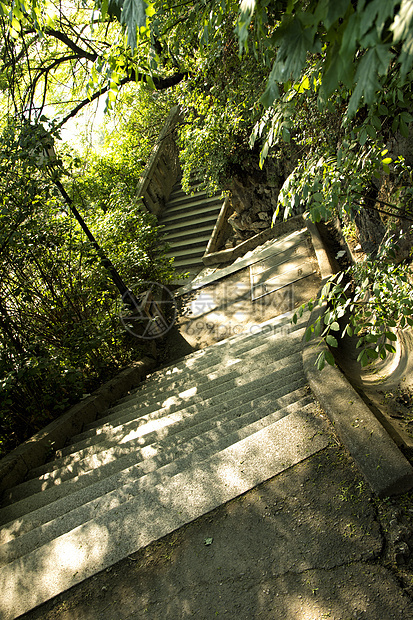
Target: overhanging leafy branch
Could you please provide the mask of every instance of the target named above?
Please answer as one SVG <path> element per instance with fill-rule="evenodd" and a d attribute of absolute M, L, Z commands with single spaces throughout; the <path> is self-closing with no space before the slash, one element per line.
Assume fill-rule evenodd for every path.
<path fill-rule="evenodd" d="M 322 288 L 319 298 L 301 306 L 293 318 L 294 323 L 306 308 L 311 311 L 318 306 L 325 306 L 325 310 L 307 328 L 304 338 L 307 342 L 315 337 L 320 337 L 329 347 L 338 348 L 340 339 L 346 336 L 358 338 L 356 346 L 360 351 L 357 360 L 363 367 L 378 359 L 385 359 L 387 354 L 395 352 L 394 343 L 397 339 L 397 330 L 413 326 L 413 282 L 408 267 L 393 264 L 396 240 L 390 237 L 383 247 L 380 257 L 375 262 L 368 259 L 351 267 L 345 272 L 341 272 L 331 277 Z M 335 361 L 332 352 L 328 349 L 320 352 L 316 362 L 320 371 L 326 363 L 334 365 Z"/>

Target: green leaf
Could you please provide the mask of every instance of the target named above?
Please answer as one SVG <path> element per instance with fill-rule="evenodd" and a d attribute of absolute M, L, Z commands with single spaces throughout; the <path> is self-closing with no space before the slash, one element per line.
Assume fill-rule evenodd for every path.
<path fill-rule="evenodd" d="M 381 88 L 378 76 L 386 73 L 392 56 L 389 45 L 379 44 L 369 50 L 364 54 L 359 63 L 354 80 L 356 85 L 348 106 L 347 117 L 350 118 L 356 114 L 361 100 L 366 104 L 372 104 L 376 97 L 376 93 L 381 90 Z"/>
<path fill-rule="evenodd" d="M 275 100 L 279 98 L 279 91 L 278 84 L 276 78 L 277 67 L 275 63 L 274 65 L 268 79 L 266 88 L 263 94 L 260 99 L 260 103 L 265 107 L 263 108 L 269 108 L 273 104 Z"/>
<path fill-rule="evenodd" d="M 329 280 L 323 287 L 321 293 L 321 299 L 326 298 L 328 295 L 330 291 L 331 287 L 331 283 Z"/>
<path fill-rule="evenodd" d="M 121 19 L 121 12 L 123 4 L 123 0 L 109 0 L 107 11 L 108 15 L 112 17 L 116 17 L 120 23 Z"/>
<path fill-rule="evenodd" d="M 360 362 L 362 367 L 366 366 L 369 362 L 370 361 L 367 355 L 366 350 L 362 350 L 364 351 L 361 351 L 357 358 L 357 361 Z"/>
<path fill-rule="evenodd" d="M 357 42 L 358 34 L 360 26 L 360 16 L 358 13 L 354 12 L 350 17 L 348 21 L 347 26 L 344 31 L 342 39 L 339 53 L 342 59 L 344 64 L 352 64 L 353 60 L 353 57 L 357 47 Z"/>
<path fill-rule="evenodd" d="M 325 351 L 325 359 L 329 365 L 334 366 L 335 366 L 335 360 L 333 354 L 329 351 Z"/>
<path fill-rule="evenodd" d="M 276 46 L 280 43 L 272 73 L 274 81 L 282 83 L 290 79 L 297 80 L 300 76 L 302 70 L 306 63 L 307 55 L 308 52 L 321 52 L 321 46 L 318 41 L 314 42 L 315 28 L 304 27 L 302 21 L 304 13 L 292 18 L 288 16 L 277 31 L 274 38 L 274 42 Z"/>
<path fill-rule="evenodd" d="M 323 317 L 324 323 L 325 325 L 329 325 L 331 319 L 331 315 L 330 311 L 326 311 Z"/>
<path fill-rule="evenodd" d="M 381 130 L 381 123 L 379 117 L 375 115 L 374 114 L 371 118 L 372 125 L 379 131 Z"/>
<path fill-rule="evenodd" d="M 393 332 L 387 331 L 385 334 L 386 338 L 391 341 L 393 342 L 397 341 L 397 337 Z"/>
<path fill-rule="evenodd" d="M 236 30 L 238 35 L 239 46 L 239 50 L 240 56 L 243 51 L 247 49 L 247 41 L 249 33 L 249 29 L 255 8 L 256 2 L 255 0 L 242 0 L 240 7 L 240 11 L 237 24 Z"/>
<path fill-rule="evenodd" d="M 349 337 L 352 337 L 353 335 L 353 331 L 350 325 L 347 325 L 345 329 L 346 332 Z"/>
<path fill-rule="evenodd" d="M 317 337 L 320 335 L 322 327 L 321 321 L 319 320 L 317 320 L 315 324 L 314 331 L 314 336 Z"/>
<path fill-rule="evenodd" d="M 407 38 L 408 37 L 412 27 L 413 17 L 413 3 L 409 0 L 402 0 L 400 8 L 396 15 L 393 23 L 390 27 L 390 29 L 393 33 L 393 42 L 396 43 Z"/>
<path fill-rule="evenodd" d="M 207 546 L 211 545 L 213 543 L 213 539 L 212 537 L 208 537 L 204 539 L 204 544 Z"/>
<path fill-rule="evenodd" d="M 398 60 L 401 66 L 400 71 L 400 77 L 402 82 L 404 81 L 407 75 L 410 71 L 412 67 L 413 61 L 413 30 L 409 30 L 409 32 L 403 44 L 401 53 Z"/>
<path fill-rule="evenodd" d="M 325 364 L 325 358 L 326 352 L 322 351 L 317 358 L 316 363 L 317 369 L 320 371 L 324 368 Z"/>
<path fill-rule="evenodd" d="M 359 35 L 361 39 L 362 44 L 366 45 L 367 41 L 362 39 L 365 34 L 373 31 L 376 37 L 380 39 L 385 22 L 393 15 L 395 7 L 400 0 L 386 0 L 384 3 L 383 0 L 373 0 L 362 6 L 359 2 L 361 18 Z"/>
<path fill-rule="evenodd" d="M 135 50 L 137 43 L 137 30 L 146 26 L 147 17 L 146 12 L 148 5 L 144 0 L 124 0 L 121 17 L 121 23 L 126 25 L 128 37 L 128 43 L 131 48 L 132 52 Z"/>
<path fill-rule="evenodd" d="M 291 135 L 289 129 L 285 126 L 283 126 L 282 129 L 282 137 L 284 142 L 289 143 L 290 143 L 291 137 Z"/>
<path fill-rule="evenodd" d="M 327 344 L 330 346 L 337 348 L 338 346 L 338 342 L 336 338 L 330 334 L 328 334 L 325 339 Z"/>
<path fill-rule="evenodd" d="M 102 0 L 100 10 L 100 17 L 101 21 L 104 21 L 106 16 L 108 12 L 109 0 Z"/>
<path fill-rule="evenodd" d="M 395 353 L 396 351 L 395 347 L 392 345 L 386 343 L 385 346 L 386 350 L 392 353 Z"/>
<path fill-rule="evenodd" d="M 409 136 L 409 132 L 408 127 L 406 123 L 402 117 L 400 115 L 400 130 L 403 136 L 403 137 L 408 138 Z"/>
<path fill-rule="evenodd" d="M 305 332 L 304 339 L 307 343 L 310 340 L 314 331 L 314 326 L 312 325 L 310 326 L 308 326 Z"/>
<path fill-rule="evenodd" d="M 327 30 L 340 18 L 344 17 L 348 9 L 349 5 L 349 0 L 329 0 L 328 5 L 328 10 L 327 15 L 324 19 L 324 25 Z"/>
<path fill-rule="evenodd" d="M 406 111 L 402 111 L 401 114 L 401 118 L 407 123 L 409 123 L 413 121 L 413 117 L 410 113 Z"/>
<path fill-rule="evenodd" d="M 359 140 L 360 146 L 364 146 L 366 144 L 367 140 L 367 128 L 363 127 L 364 128 L 360 131 Z"/>
<path fill-rule="evenodd" d="M 334 322 L 330 325 L 330 329 L 334 331 L 338 331 L 340 330 L 340 326 L 339 326 L 338 322 Z"/>
<path fill-rule="evenodd" d="M 288 14 L 292 13 L 292 12 L 294 8 L 295 4 L 297 4 L 298 0 L 288 0 L 288 4 L 287 6 L 286 13 Z"/>
<path fill-rule="evenodd" d="M 145 78 L 146 82 L 148 85 L 152 90 L 156 90 L 156 88 L 152 78 L 149 74 L 146 74 Z"/>

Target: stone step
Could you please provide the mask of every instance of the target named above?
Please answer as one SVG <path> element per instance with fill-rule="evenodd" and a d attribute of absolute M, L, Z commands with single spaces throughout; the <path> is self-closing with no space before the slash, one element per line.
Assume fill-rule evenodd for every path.
<path fill-rule="evenodd" d="M 180 239 L 173 241 L 168 242 L 168 252 L 170 253 L 175 251 L 175 256 L 179 255 L 180 248 L 188 248 L 201 246 L 205 249 L 208 242 L 210 238 L 211 226 L 208 229 L 209 234 L 205 235 L 200 235 L 198 230 L 196 237 L 192 236 L 184 240 Z"/>
<path fill-rule="evenodd" d="M 176 232 L 177 231 L 164 230 L 163 233 L 165 240 L 168 244 L 173 243 L 181 243 L 188 240 L 192 240 L 194 233 L 194 229 L 189 229 Z M 211 233 L 213 229 L 213 225 L 211 223 L 199 226 L 196 230 L 197 234 L 209 240 Z"/>
<path fill-rule="evenodd" d="M 192 245 L 186 246 L 180 251 L 174 250 L 167 250 L 165 254 L 168 257 L 173 257 L 177 260 L 182 259 L 191 260 L 195 258 L 202 258 L 205 252 L 206 244 L 198 243 L 195 237 Z"/>
<path fill-rule="evenodd" d="M 184 469 L 211 457 L 215 453 L 241 440 L 292 413 L 310 411 L 314 409 L 313 397 L 308 396 L 278 410 L 274 410 L 269 402 L 247 415 L 230 420 L 215 428 L 183 441 L 158 446 L 159 453 L 151 452 L 148 457 L 128 466 L 125 458 L 122 469 L 107 471 L 108 475 L 85 488 L 81 493 L 77 491 L 62 497 L 51 504 L 26 514 L 18 520 L 3 526 L 0 535 L 0 566 L 5 564 L 86 521 L 103 513 L 108 507 L 113 507 L 115 502 L 119 505 L 148 486 L 153 486 Z M 29 537 L 30 532 L 35 532 Z"/>
<path fill-rule="evenodd" d="M 160 378 L 159 383 L 149 382 L 147 390 L 136 391 L 126 400 L 112 408 L 105 417 L 97 421 L 82 432 L 82 437 L 92 436 L 96 429 L 102 428 L 106 425 L 113 425 L 121 420 L 125 421 L 133 416 L 133 411 L 143 411 L 143 407 L 149 407 L 154 406 L 170 408 L 178 404 L 177 393 L 182 394 L 181 398 L 184 403 L 189 404 L 190 391 L 192 383 L 187 379 L 187 372 L 177 376 L 171 375 Z M 222 371 L 214 372 L 218 365 L 213 366 L 212 372 L 208 373 L 208 379 L 202 376 L 203 369 L 197 370 L 196 368 L 192 370 L 192 382 L 199 380 L 196 393 L 204 398 L 212 394 L 217 394 L 221 391 L 235 386 L 235 381 L 239 382 L 242 376 L 247 377 L 251 370 L 256 370 L 261 358 L 267 364 L 274 364 L 279 368 L 283 368 L 286 363 L 291 360 L 293 355 L 299 355 L 301 340 L 297 339 L 294 347 L 289 348 L 288 353 L 279 354 L 268 352 L 263 346 L 260 357 L 254 355 L 252 351 L 250 354 L 251 360 L 245 360 L 239 356 Z M 175 395 L 173 400 L 168 396 L 169 392 Z M 222 386 L 216 392 L 214 386 Z M 266 357 L 263 352 L 267 352 Z M 240 370 L 244 371 L 240 375 Z"/>
<path fill-rule="evenodd" d="M 146 415 L 139 411 L 139 417 L 114 428 L 103 437 L 95 436 L 70 447 L 70 452 L 42 467 L 44 475 L 64 467 L 69 468 L 69 475 L 73 474 L 75 462 L 89 458 L 91 467 L 125 455 L 128 451 L 146 445 L 175 434 L 188 427 L 195 426 L 205 420 L 211 420 L 223 413 L 233 411 L 235 416 L 244 406 L 248 408 L 253 400 L 271 392 L 280 397 L 305 385 L 305 381 L 300 363 L 296 363 L 289 371 L 263 380 L 255 379 L 249 383 L 240 386 L 207 399 L 201 399 L 197 402 L 180 408 L 178 406 L 172 414 L 167 408 L 153 410 L 150 406 Z M 38 490 L 40 483 L 44 489 L 48 485 L 43 478 L 39 484 L 35 479 L 32 492 L 31 479 L 23 483 L 9 492 L 10 500 L 16 501 L 23 493 L 27 495 Z M 58 472 L 55 477 L 60 477 Z"/>
<path fill-rule="evenodd" d="M 12 503 L 0 510 L 0 524 L 6 524 L 18 519 L 18 532 L 22 517 L 37 510 L 43 509 L 74 494 L 80 493 L 70 505 L 82 498 L 98 497 L 94 485 L 124 470 L 139 467 L 145 459 L 153 458 L 160 460 L 170 453 L 172 459 L 178 447 L 190 441 L 199 446 L 211 439 L 214 442 L 217 433 L 225 435 L 231 427 L 231 432 L 256 421 L 271 413 L 277 412 L 307 397 L 308 393 L 301 378 L 297 380 L 286 395 L 282 390 L 268 391 L 264 394 L 252 394 L 252 400 L 224 410 L 220 408 L 210 411 L 210 417 L 199 418 L 198 423 L 183 427 L 175 433 L 160 437 L 152 437 L 152 441 L 142 444 L 138 441 L 131 442 L 129 446 L 115 446 L 100 455 L 91 454 L 85 458 L 76 460 L 36 480 L 30 480 L 19 485 L 13 489 L 15 496 Z M 188 443 L 190 451 L 194 445 Z M 7 531 L 7 527 L 2 527 L 2 531 Z"/>
<path fill-rule="evenodd" d="M 274 360 L 280 359 L 289 355 L 303 338 L 305 332 L 308 313 L 295 324 L 290 323 L 294 312 L 291 311 L 270 321 L 256 325 L 251 328 L 210 345 L 208 348 L 195 351 L 176 361 L 171 365 L 153 372 L 146 377 L 145 382 L 136 388 L 128 395 L 119 400 L 117 404 L 112 407 L 111 412 L 121 408 L 122 404 L 134 398 L 134 395 L 142 390 L 155 389 L 160 389 L 162 383 L 174 380 L 188 372 L 197 374 L 201 383 L 209 380 L 204 372 L 214 372 L 239 363 L 257 350 L 262 351 L 269 347 L 274 348 Z M 92 427 L 98 425 L 99 420 L 88 425 Z"/>
<path fill-rule="evenodd" d="M 0 615 L 3 620 L 11 620 L 67 589 L 102 570 L 191 521 L 243 493 L 325 447 L 328 443 L 311 414 L 295 412 L 218 452 L 209 458 L 155 485 L 149 486 L 120 505 L 108 506 L 107 511 L 0 568 Z"/>
<path fill-rule="evenodd" d="M 168 217 L 184 213 L 190 213 L 199 210 L 206 210 L 215 207 L 220 209 L 222 205 L 223 199 L 220 197 L 214 196 L 210 197 L 205 193 L 201 194 L 189 195 L 178 200 L 169 200 L 161 217 L 161 221 Z"/>
<path fill-rule="evenodd" d="M 188 215 L 183 215 L 175 217 L 168 217 L 161 220 L 160 225 L 164 226 L 164 230 L 168 232 L 186 230 L 191 227 L 195 228 L 210 222 L 215 224 L 220 208 L 209 208 L 207 209 L 201 209 L 196 213 L 192 213 Z"/>
<path fill-rule="evenodd" d="M 169 414 L 181 410 L 181 408 L 206 402 L 212 402 L 223 394 L 230 398 L 234 389 L 244 385 L 252 386 L 255 379 L 259 379 L 262 370 L 257 368 L 257 362 L 246 368 L 245 375 L 240 375 L 238 370 L 219 376 L 214 380 L 203 385 L 203 390 L 197 385 L 169 398 L 161 397 L 154 392 L 149 396 L 145 394 L 137 395 L 135 403 L 131 402 L 127 408 L 118 411 L 118 415 L 112 420 L 98 427 L 84 432 L 73 437 L 71 444 L 62 450 L 62 456 L 72 453 L 76 447 L 94 445 L 103 437 L 109 439 L 118 428 L 120 432 L 126 425 L 129 430 L 133 426 L 144 424 L 145 427 L 149 421 L 159 420 L 158 424 L 162 427 L 166 420 L 159 419 L 165 417 L 163 411 Z M 282 371 L 284 366 L 288 366 L 288 370 L 292 372 L 301 368 L 301 354 L 298 350 L 295 354 L 276 362 L 271 362 L 270 356 L 261 358 L 262 363 L 266 365 L 269 373 Z M 139 419 L 135 416 L 139 413 Z M 151 412 L 145 415 L 146 411 Z"/>
<path fill-rule="evenodd" d="M 189 193 L 183 190 L 180 182 L 177 183 L 172 190 L 167 204 L 172 204 L 181 199 L 181 198 L 185 198 L 189 196 L 194 195 L 202 194 L 207 195 L 204 189 L 201 188 L 202 183 L 198 180 L 196 184 L 191 184 Z"/>
<path fill-rule="evenodd" d="M 145 397 L 149 397 L 154 391 L 158 394 L 177 389 L 188 384 L 188 372 L 196 380 L 199 386 L 223 376 L 228 372 L 232 372 L 237 365 L 243 364 L 271 347 L 278 337 L 277 347 L 272 354 L 273 361 L 286 357 L 298 350 L 305 329 L 301 322 L 291 326 L 290 320 L 291 312 L 283 321 L 279 317 L 260 326 L 255 326 L 258 332 L 246 332 L 232 336 L 205 349 L 196 351 L 177 361 L 172 365 L 156 371 L 148 376 L 143 383 L 122 399 L 107 412 L 85 427 L 85 432 L 107 423 L 111 423 L 119 417 L 119 411 L 123 410 L 125 405 L 133 404 L 137 395 L 144 393 Z"/>
<path fill-rule="evenodd" d="M 160 220 L 160 224 L 167 226 L 169 222 L 176 222 L 185 219 L 192 219 L 199 215 L 202 215 L 206 213 L 219 213 L 221 207 L 221 203 L 216 201 L 207 203 L 193 201 L 170 210 L 167 208 Z"/>
<path fill-rule="evenodd" d="M 175 248 L 169 248 L 166 252 L 166 256 L 173 256 L 177 260 L 184 258 L 187 256 L 190 257 L 198 256 L 198 254 L 202 257 L 205 253 L 205 249 L 207 245 L 207 241 L 205 242 L 195 237 L 189 243 L 183 242 L 175 244 Z M 177 249 L 179 246 L 179 250 Z"/>
<path fill-rule="evenodd" d="M 179 259 L 174 261 L 173 264 L 175 271 L 179 271 L 181 273 L 188 274 L 193 276 L 197 275 L 204 266 L 202 259 L 202 257 L 194 257 L 190 259 Z"/>
<path fill-rule="evenodd" d="M 211 213 L 207 212 L 203 215 L 195 218 L 183 220 L 179 222 L 175 221 L 168 222 L 167 225 L 163 224 L 163 233 L 168 235 L 170 239 L 180 234 L 186 235 L 207 227 L 211 230 L 214 228 L 217 217 L 216 213 Z"/>
<path fill-rule="evenodd" d="M 233 336 L 212 345 L 207 349 L 195 351 L 168 367 L 156 371 L 146 377 L 145 382 L 133 390 L 123 398 L 101 417 L 87 425 L 85 430 L 89 430 L 116 419 L 120 411 L 127 405 L 134 404 L 136 395 L 143 393 L 149 397 L 152 391 L 161 394 L 172 388 L 189 387 L 188 373 L 198 382 L 199 388 L 205 383 L 213 381 L 242 365 L 248 365 L 249 361 L 271 349 L 271 361 L 277 361 L 290 355 L 300 350 L 301 344 L 305 329 L 301 324 L 291 325 L 288 320 L 287 325 L 280 323 L 267 324 L 268 331 L 255 333 L 247 332 Z M 231 351 L 229 342 L 233 342 Z"/>
<path fill-rule="evenodd" d="M 146 381 L 130 395 L 121 399 L 118 404 L 111 408 L 105 416 L 88 425 L 82 433 L 76 436 L 77 440 L 91 435 L 88 431 L 93 431 L 107 424 L 111 424 L 119 419 L 125 407 L 135 404 L 136 398 L 142 407 L 149 402 L 162 403 L 164 398 L 173 391 L 174 393 L 184 388 L 188 389 L 191 382 L 196 384 L 199 392 L 202 388 L 211 389 L 215 385 L 237 378 L 241 372 L 245 374 L 251 366 L 257 365 L 261 359 L 266 359 L 270 362 L 275 362 L 283 358 L 287 363 L 289 357 L 301 350 L 301 342 L 304 328 L 291 333 L 288 348 L 284 346 L 281 351 L 269 349 L 271 343 L 263 342 L 254 349 L 247 348 L 245 352 L 239 353 L 222 367 L 222 361 L 213 363 L 209 368 L 204 366 L 199 367 L 195 365 L 183 368 L 173 367 L 173 372 L 166 374 L 159 373 L 148 377 Z"/>

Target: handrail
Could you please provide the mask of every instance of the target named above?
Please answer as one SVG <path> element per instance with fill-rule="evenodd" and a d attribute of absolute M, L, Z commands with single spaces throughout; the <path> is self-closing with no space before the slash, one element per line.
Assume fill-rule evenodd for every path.
<path fill-rule="evenodd" d="M 179 167 L 178 149 L 173 136 L 174 130 L 180 118 L 180 110 L 178 106 L 172 108 L 168 118 L 159 136 L 157 143 L 152 152 L 138 185 L 137 189 L 136 196 L 141 199 L 141 203 L 145 210 L 159 216 L 164 208 L 174 185 L 178 179 Z"/>

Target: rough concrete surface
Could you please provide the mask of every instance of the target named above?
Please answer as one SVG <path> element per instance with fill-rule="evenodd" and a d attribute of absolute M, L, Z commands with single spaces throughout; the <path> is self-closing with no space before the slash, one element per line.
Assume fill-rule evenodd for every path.
<path fill-rule="evenodd" d="M 276 620 L 348 620 L 356 618 L 366 620 L 413 620 L 413 603 L 401 586 L 387 556 L 386 526 L 379 519 L 380 507 L 365 484 L 345 450 L 332 442 L 327 448 L 225 505 L 196 520 L 23 616 L 24 620 L 174 620 L 192 618 L 207 620 L 218 617 L 246 620 L 257 618 Z"/>
<path fill-rule="evenodd" d="M 97 389 L 94 393 L 75 405 L 2 459 L 0 461 L 0 492 L 7 490 L 20 483 L 24 480 L 25 476 L 31 469 L 44 463 L 51 448 L 58 449 L 62 447 L 68 439 L 81 430 L 85 423 L 95 420 L 96 416 L 107 408 L 139 383 L 155 365 L 155 360 L 146 357 L 141 361 L 137 362 Z"/>

